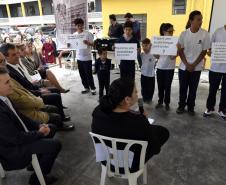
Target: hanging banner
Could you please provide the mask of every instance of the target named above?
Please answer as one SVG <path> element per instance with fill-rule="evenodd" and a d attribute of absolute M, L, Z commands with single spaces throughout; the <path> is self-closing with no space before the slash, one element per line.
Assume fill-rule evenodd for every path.
<path fill-rule="evenodd" d="M 68 41 L 69 36 L 75 32 L 75 28 L 74 21 L 77 18 L 82 18 L 84 21 L 85 30 L 87 28 L 88 24 L 87 14 L 88 8 L 87 0 L 54 0 L 53 2 L 54 10 L 56 25 L 56 33 L 57 49 L 60 50 L 71 50 L 69 46 Z"/>

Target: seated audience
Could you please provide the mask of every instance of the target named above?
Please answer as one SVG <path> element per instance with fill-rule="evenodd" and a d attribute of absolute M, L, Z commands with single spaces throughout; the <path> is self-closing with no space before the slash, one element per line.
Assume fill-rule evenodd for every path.
<path fill-rule="evenodd" d="M 34 95 L 39 96 L 43 99 L 44 103 L 48 105 L 53 105 L 57 107 L 60 114 L 64 122 L 65 121 L 69 121 L 70 117 L 65 115 L 63 110 L 64 106 L 62 105 L 62 101 L 61 96 L 58 92 L 58 90 L 54 88 L 44 89 L 40 88 L 36 85 L 34 85 L 27 79 L 27 75 L 25 75 L 26 71 L 24 71 L 22 66 L 20 64 L 18 53 L 15 46 L 11 44 L 5 44 L 0 47 L 0 50 L 4 55 L 7 61 L 7 69 L 9 70 L 9 74 L 12 78 L 18 82 L 25 88 L 34 94 Z M 74 129 L 74 125 L 72 124 L 63 124 L 63 129 L 66 130 L 70 130 Z"/>
<path fill-rule="evenodd" d="M 146 114 L 144 115 L 130 110 L 131 107 L 136 104 L 138 99 L 136 86 L 134 80 L 122 79 L 117 79 L 111 84 L 108 95 L 104 96 L 101 100 L 99 104 L 95 109 L 92 115 L 93 116 L 92 125 L 92 132 L 98 134 L 106 136 L 115 138 L 128 139 L 148 141 L 148 145 L 146 153 L 146 162 L 154 155 L 158 154 L 163 144 L 168 140 L 169 136 L 169 131 L 165 128 L 161 126 L 155 125 L 151 125 L 148 120 Z M 135 154 L 132 166 L 131 171 L 136 171 L 139 169 L 139 165 L 140 147 L 134 145 L 131 149 Z M 119 146 L 118 150 L 119 149 L 123 150 L 125 146 Z"/>
<path fill-rule="evenodd" d="M 27 69 L 30 75 L 35 75 L 37 71 L 38 71 L 41 77 L 44 81 L 47 86 L 50 85 L 54 86 L 62 93 L 66 93 L 70 91 L 69 89 L 64 89 L 59 83 L 52 71 L 42 66 L 41 65 L 41 60 L 37 52 L 35 47 L 34 47 L 32 42 L 30 41 L 31 42 L 27 42 L 26 47 L 24 46 L 22 47 L 26 53 L 22 52 L 23 57 L 22 55 L 21 60 L 24 65 Z"/>
<path fill-rule="evenodd" d="M 62 120 L 61 116 L 57 107 L 52 105 L 45 105 L 43 101 L 40 97 L 35 96 L 21 85 L 15 80 L 11 78 L 11 85 L 13 90 L 11 94 L 8 97 L 12 102 L 16 110 L 17 110 L 22 114 L 35 121 L 46 123 L 51 123 L 57 126 L 57 130 L 68 130 L 66 124 L 62 122 Z M 0 67 L 6 67 L 5 58 L 0 52 L 0 61 L 3 61 L 0 63 Z"/>
<path fill-rule="evenodd" d="M 54 177 L 48 175 L 50 172 L 57 156 L 61 149 L 61 143 L 57 140 L 52 138 L 54 135 L 53 131 L 48 125 L 39 123 L 29 119 L 24 116 L 17 113 L 7 96 L 12 93 L 11 81 L 6 68 L 0 68 L 0 160 L 2 165 L 5 170 L 15 170 L 24 168 L 30 164 L 32 159 L 32 154 L 37 154 L 42 172 L 44 176 L 47 185 L 53 184 L 57 179 Z M 29 183 L 31 185 L 39 185 L 38 179 L 35 173 L 30 176 Z"/>

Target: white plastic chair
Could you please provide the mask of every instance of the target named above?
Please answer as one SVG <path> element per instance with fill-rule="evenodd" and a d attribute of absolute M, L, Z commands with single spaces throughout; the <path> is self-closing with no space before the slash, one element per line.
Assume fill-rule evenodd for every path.
<path fill-rule="evenodd" d="M 101 143 L 103 147 L 103 149 L 106 155 L 106 159 L 107 163 L 106 166 L 102 164 L 101 165 L 102 168 L 101 179 L 100 185 L 105 185 L 106 175 L 108 175 L 108 177 L 115 177 L 119 178 L 128 179 L 129 183 L 129 185 L 137 185 L 137 179 L 142 173 L 143 175 L 143 184 L 147 185 L 147 166 L 145 163 L 145 158 L 146 150 L 148 143 L 147 141 L 132 140 L 122 139 L 107 137 L 89 132 L 92 138 L 96 152 L 97 155 L 97 151 L 95 146 L 96 144 L 94 138 L 97 138 Z M 141 149 L 139 170 L 137 172 L 131 173 L 130 174 L 129 165 L 129 160 L 128 158 L 131 146 L 136 145 L 141 145 L 142 149 Z M 118 159 L 120 158 L 119 153 L 116 147 L 118 143 L 122 143 L 126 144 L 125 148 L 122 153 L 123 156 L 120 156 L 123 158 L 124 174 L 120 174 L 119 171 L 119 161 Z M 110 152 L 108 145 L 107 147 L 104 141 L 110 141 L 112 145 L 112 148 Z M 112 172 L 110 167 L 112 163 L 113 160 L 115 170 Z"/>
<path fill-rule="evenodd" d="M 41 169 L 39 164 L 38 159 L 36 154 L 32 154 L 32 165 L 39 181 L 41 185 L 46 185 Z M 0 162 L 0 177 L 1 177 L 0 181 L 0 185 L 2 185 L 1 180 L 6 177 L 5 172 Z"/>

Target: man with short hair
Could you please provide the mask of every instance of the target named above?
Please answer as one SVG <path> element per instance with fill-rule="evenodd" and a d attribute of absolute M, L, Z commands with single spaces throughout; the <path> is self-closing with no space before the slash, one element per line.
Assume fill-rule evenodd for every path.
<path fill-rule="evenodd" d="M 109 15 L 110 24 L 108 34 L 109 37 L 114 38 L 118 38 L 122 37 L 122 36 L 124 32 L 123 33 L 123 29 L 122 25 L 117 22 L 116 17 L 114 14 L 110 14 L 112 15 Z"/>
<path fill-rule="evenodd" d="M 16 48 L 15 45 L 11 44 L 7 43 L 9 44 L 3 44 L 0 48 L 0 50 L 5 57 L 7 61 L 7 65 L 6 66 L 9 71 L 9 75 L 15 80 L 21 84 L 24 88 L 28 90 L 32 93 L 37 96 L 40 96 L 43 100 L 45 104 L 57 106 L 58 110 L 57 114 L 58 113 L 60 114 L 62 121 L 69 121 L 70 117 L 64 114 L 62 102 L 60 94 L 54 92 L 50 92 L 50 91 L 45 89 L 43 90 L 41 89 L 37 86 L 32 84 L 27 78 L 24 71 L 22 66 L 20 64 L 18 53 Z M 74 129 L 74 125 L 72 124 L 65 124 L 64 122 L 61 126 L 60 130 L 68 131 Z M 46 110 L 47 112 L 50 110 Z M 54 120 L 58 121 L 55 119 L 54 119 Z"/>
<path fill-rule="evenodd" d="M 37 154 L 42 172 L 44 176 L 47 185 L 54 183 L 57 179 L 51 176 L 47 176 L 50 172 L 57 156 L 61 149 L 61 144 L 59 141 L 52 138 L 54 134 L 51 135 L 50 128 L 48 125 L 39 123 L 29 119 L 26 117 L 17 113 L 7 96 L 12 93 L 12 88 L 11 84 L 10 77 L 6 68 L 0 67 L 0 161 L 2 165 L 5 170 L 15 170 L 24 168 L 30 164 L 32 158 L 32 154 Z M 29 185 L 38 185 L 39 183 L 38 178 L 34 172 L 29 179 Z"/>
<path fill-rule="evenodd" d="M 127 21 L 131 21 L 133 24 L 133 36 L 139 41 L 141 41 L 141 37 L 140 24 L 137 20 L 136 21 L 131 13 L 126 13 L 124 17 L 126 19 L 126 23 Z"/>

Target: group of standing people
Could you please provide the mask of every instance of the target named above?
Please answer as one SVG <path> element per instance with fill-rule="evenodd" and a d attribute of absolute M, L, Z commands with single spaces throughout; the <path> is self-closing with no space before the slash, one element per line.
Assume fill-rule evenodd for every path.
<path fill-rule="evenodd" d="M 216 42 L 225 42 L 225 26 L 217 30 L 212 37 L 212 42 L 208 32 L 202 28 L 202 13 L 196 10 L 190 13 L 188 22 L 186 26 L 186 30 L 180 34 L 177 46 L 178 48 L 178 54 L 175 56 L 159 56 L 151 54 L 151 41 L 147 38 L 142 41 L 140 45 L 140 31 L 138 22 L 134 19 L 132 14 L 128 13 L 125 15 L 126 21 L 123 25 L 117 23 L 115 14 L 109 16 L 111 25 L 110 25 L 108 34 L 109 36 L 118 38 L 116 43 L 137 43 L 138 55 L 137 59 L 141 68 L 141 93 L 145 102 L 150 103 L 153 97 L 155 86 L 155 68 L 157 68 L 158 100 L 157 108 L 162 108 L 164 102 L 166 110 L 170 110 L 171 87 L 174 75 L 174 71 L 176 66 L 176 59 L 179 55 L 181 61 L 180 62 L 178 75 L 179 75 L 179 104 L 176 112 L 180 114 L 184 113 L 186 107 L 189 114 L 194 115 L 195 113 L 195 103 L 197 90 L 206 55 L 211 55 L 211 43 Z M 222 63 L 212 63 L 209 74 L 209 83 L 210 81 L 209 94 L 207 100 L 207 109 L 204 114 L 204 116 L 208 116 L 213 113 L 216 100 L 216 94 L 220 84 L 222 85 L 220 103 L 218 112 L 221 117 L 226 119 L 226 107 L 225 84 L 226 64 Z M 88 93 L 91 88 L 92 94 L 96 94 L 91 71 L 91 50 L 77 51 L 79 57 L 78 62 L 80 75 L 85 89 L 82 93 Z M 109 90 L 110 76 L 110 67 L 103 67 L 102 65 L 110 66 L 110 61 L 107 57 L 106 49 L 101 48 L 98 52 L 101 57 L 97 60 L 96 69 L 98 73 L 100 99 L 103 95 L 103 89 L 106 88 L 106 94 Z M 120 72 L 121 78 L 126 78 L 135 79 L 135 60 L 120 60 Z M 163 23 L 160 27 L 160 36 L 173 36 L 174 28 L 172 24 L 168 23 Z M 93 46 L 93 42 L 89 33 L 87 33 L 87 41 L 83 41 L 90 47 Z M 104 70 L 108 71 L 106 74 L 99 72 Z M 78 23 L 75 21 L 78 31 L 79 29 Z M 81 58 L 81 56 L 88 56 L 88 58 Z M 89 67 L 87 69 L 87 63 L 89 63 Z M 141 53 L 141 45 L 143 50 Z"/>
<path fill-rule="evenodd" d="M 181 33 L 177 45 L 179 53 L 175 56 L 159 56 L 151 54 L 151 41 L 147 38 L 142 41 L 142 47 L 143 51 L 140 53 L 141 48 L 139 42 L 135 37 L 133 33 L 133 27 L 131 22 L 125 22 L 123 29 L 123 35 L 119 38 L 118 42 L 123 43 L 136 43 L 138 50 L 138 60 L 141 67 L 141 93 L 145 102 L 149 103 L 153 97 L 155 86 L 155 68 L 157 68 L 158 100 L 157 108 L 162 108 L 164 102 L 166 110 L 170 110 L 171 85 L 173 80 L 176 63 L 176 59 L 179 55 L 181 61 L 179 67 L 179 105 L 176 112 L 180 114 L 184 113 L 186 105 L 189 114 L 194 115 L 194 110 L 197 90 L 206 54 L 211 55 L 211 44 L 217 42 L 226 42 L 226 25 L 216 30 L 211 39 L 209 33 L 205 30 L 201 28 L 202 24 L 202 15 L 200 11 L 194 11 L 190 13 L 188 22 L 186 26 L 186 30 Z M 121 61 L 120 63 L 120 72 L 121 78 L 114 80 L 107 91 L 107 94 L 100 99 L 100 104 L 94 110 L 92 115 L 93 119 L 91 128 L 92 132 L 109 137 L 127 139 L 141 140 L 148 141 L 148 146 L 146 152 L 145 163 L 154 155 L 158 154 L 163 146 L 167 141 L 169 137 L 169 132 L 165 127 L 149 124 L 146 113 L 132 111 L 131 108 L 137 101 L 137 89 L 135 83 L 135 61 Z M 209 72 L 209 93 L 206 105 L 207 109 L 204 113 L 204 117 L 211 116 L 215 109 L 216 99 L 216 95 L 221 83 L 221 94 L 218 114 L 226 121 L 226 63 L 219 61 L 223 63 L 212 63 Z M 160 36 L 173 36 L 174 28 L 172 24 L 168 23 L 163 23 L 160 27 Z M 138 154 L 141 152 L 135 146 L 132 150 L 135 154 L 132 166 L 130 170 L 133 172 L 138 170 L 139 163 Z M 105 57 L 100 55 L 100 58 L 107 58 L 105 53 Z M 121 30 L 116 23 L 117 30 Z M 119 145 L 119 149 L 124 147 Z M 110 35 L 113 32 L 109 31 Z"/>

